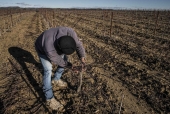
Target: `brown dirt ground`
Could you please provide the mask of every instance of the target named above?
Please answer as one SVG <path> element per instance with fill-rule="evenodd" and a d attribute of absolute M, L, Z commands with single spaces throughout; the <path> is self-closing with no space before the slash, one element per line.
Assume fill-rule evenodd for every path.
<path fill-rule="evenodd" d="M 42 68 L 37 55 L 34 48 L 34 42 L 37 37 L 42 31 L 46 29 L 46 24 L 41 16 L 34 12 L 27 16 L 28 17 L 23 18 L 21 22 L 11 29 L 11 32 L 7 32 L 3 34 L 0 38 L 0 52 L 1 61 L 0 59 L 1 66 L 0 87 L 1 96 L 0 103 L 3 104 L 0 108 L 1 108 L 2 112 L 19 114 L 17 113 L 35 113 L 40 114 L 57 113 L 49 109 L 45 104 L 44 96 L 42 90 Z M 112 67 L 111 70 L 106 69 L 102 66 L 112 63 L 99 64 L 96 62 L 98 57 L 94 57 L 93 54 L 87 54 L 87 71 L 83 73 L 83 80 L 82 91 L 79 93 L 76 92 L 79 82 L 79 75 L 71 72 L 71 71 L 66 69 L 64 73 L 62 78 L 68 82 L 68 88 L 63 90 L 56 88 L 58 87 L 53 86 L 54 94 L 59 101 L 65 105 L 65 109 L 64 113 L 67 114 L 85 113 L 106 114 L 118 113 L 127 114 L 154 114 L 156 113 L 152 107 L 143 100 L 135 96 L 129 91 L 128 87 L 123 84 L 118 77 L 113 75 L 113 71 L 116 71 L 115 67 Z M 77 30 L 76 32 L 82 37 L 84 46 L 87 52 L 95 51 L 91 49 L 91 44 L 95 44 L 99 47 L 103 47 L 107 44 L 97 41 L 94 37 L 86 38 L 86 35 Z M 73 62 L 75 65 L 79 65 L 79 62 L 75 53 L 69 57 L 71 62 Z M 139 64 L 138 62 L 137 66 L 146 67 Z M 119 55 L 123 58 L 126 58 L 126 56 Z M 114 56 L 114 52 L 112 49 L 111 52 Z M 126 60 L 127 63 L 132 61 Z"/>

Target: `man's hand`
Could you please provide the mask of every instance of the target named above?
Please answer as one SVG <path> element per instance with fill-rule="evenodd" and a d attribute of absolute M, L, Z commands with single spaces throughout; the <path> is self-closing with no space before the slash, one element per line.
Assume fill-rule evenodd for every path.
<path fill-rule="evenodd" d="M 73 65 L 71 64 L 73 63 L 67 62 L 67 66 L 65 67 L 72 69 Z"/>
<path fill-rule="evenodd" d="M 86 67 L 85 58 L 83 56 L 80 60 L 81 62 L 81 66 L 75 66 L 71 65 L 73 66 L 71 67 L 73 72 L 76 73 L 83 71 L 87 70 L 86 69 Z"/>

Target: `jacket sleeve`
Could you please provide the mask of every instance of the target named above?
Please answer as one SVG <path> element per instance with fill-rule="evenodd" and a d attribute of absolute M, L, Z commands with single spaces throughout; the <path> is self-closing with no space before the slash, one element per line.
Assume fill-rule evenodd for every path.
<path fill-rule="evenodd" d="M 77 46 L 76 51 L 79 58 L 85 57 L 85 50 L 82 43 L 77 36 L 76 32 L 72 29 L 69 29 L 68 34 L 69 35 L 73 37 L 76 43 L 76 48 Z"/>

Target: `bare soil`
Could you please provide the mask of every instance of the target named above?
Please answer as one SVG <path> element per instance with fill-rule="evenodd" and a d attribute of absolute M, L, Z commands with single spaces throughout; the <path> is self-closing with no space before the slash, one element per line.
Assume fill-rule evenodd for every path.
<path fill-rule="evenodd" d="M 81 91 L 77 94 L 77 89 L 79 85 L 79 74 L 74 73 L 70 70 L 66 69 L 62 77 L 68 84 L 68 88 L 64 89 L 60 89 L 57 87 L 53 86 L 54 95 L 60 102 L 64 104 L 64 111 L 61 113 L 68 114 L 119 114 L 144 114 L 142 113 L 151 114 L 164 113 L 166 114 L 170 112 L 170 89 L 169 70 L 153 69 L 154 66 L 149 67 L 150 63 L 144 64 L 143 59 L 142 63 L 138 55 L 134 61 L 131 51 L 136 54 L 136 44 L 130 43 L 130 48 L 126 47 L 126 42 L 119 41 L 119 37 L 115 37 L 114 44 L 112 40 L 106 41 L 96 35 L 93 35 L 85 30 L 80 29 L 78 23 L 76 28 L 74 28 L 78 35 L 78 36 L 82 41 L 87 53 L 87 71 L 83 73 L 83 79 Z M 48 28 L 44 18 L 37 12 L 33 12 L 21 20 L 20 23 L 13 27 L 10 32 L 7 32 L 0 37 L 0 61 L 1 65 L 0 76 L 0 107 L 1 113 L 12 114 L 27 114 L 31 113 L 40 114 L 60 113 L 50 109 L 50 108 L 45 105 L 45 98 L 42 89 L 42 80 L 43 70 L 38 57 L 34 48 L 34 42 L 41 32 Z M 73 55 L 69 56 L 69 59 L 74 65 L 79 66 L 79 61 L 75 52 Z M 117 51 L 120 49 L 118 48 L 126 49 L 130 49 L 129 53 Z M 71 25 L 69 20 L 62 25 L 68 26 Z M 58 22 L 62 22 L 61 18 L 58 17 Z M 120 42 L 124 45 L 118 45 Z"/>

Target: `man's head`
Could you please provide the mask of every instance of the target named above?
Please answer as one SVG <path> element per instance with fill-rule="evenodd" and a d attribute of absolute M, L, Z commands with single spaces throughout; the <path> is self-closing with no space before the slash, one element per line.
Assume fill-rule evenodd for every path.
<path fill-rule="evenodd" d="M 74 39 L 70 36 L 64 36 L 60 37 L 58 41 L 58 45 L 60 49 L 64 54 L 69 55 L 75 52 L 76 48 L 76 43 Z"/>

